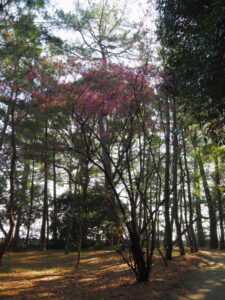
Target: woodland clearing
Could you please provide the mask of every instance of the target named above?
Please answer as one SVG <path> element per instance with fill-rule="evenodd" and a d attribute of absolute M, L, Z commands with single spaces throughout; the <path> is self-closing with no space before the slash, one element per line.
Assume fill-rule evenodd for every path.
<path fill-rule="evenodd" d="M 188 254 L 184 257 L 177 256 L 165 267 L 163 260 L 159 256 L 155 256 L 150 282 L 146 283 L 137 284 L 127 266 L 115 252 L 110 250 L 98 251 L 83 251 L 79 271 L 75 271 L 75 260 L 76 256 L 74 252 L 66 255 L 61 251 L 48 250 L 46 253 L 35 251 L 15 253 L 8 252 L 1 270 L 0 277 L 1 284 L 0 289 L 0 299 L 87 299 L 145 299 L 155 299 L 168 293 L 173 287 L 182 282 L 190 271 L 196 269 L 199 264 L 204 260 L 204 252 L 201 251 L 197 254 Z"/>

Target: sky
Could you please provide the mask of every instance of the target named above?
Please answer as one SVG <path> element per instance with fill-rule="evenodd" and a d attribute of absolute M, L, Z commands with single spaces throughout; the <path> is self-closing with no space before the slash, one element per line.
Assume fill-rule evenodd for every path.
<path fill-rule="evenodd" d="M 76 15 L 75 3 L 79 3 L 82 8 L 88 7 L 89 2 L 98 4 L 109 3 L 110 7 L 114 6 L 117 10 L 124 12 L 124 17 L 123 19 L 126 25 L 126 28 L 129 28 L 130 32 L 136 33 L 138 28 L 147 33 L 146 40 L 146 49 L 151 49 L 152 53 L 152 59 L 156 62 L 157 61 L 158 45 L 155 32 L 156 28 L 155 22 L 157 15 L 155 8 L 153 4 L 155 0 L 63 0 L 49 0 L 50 2 L 49 11 L 54 18 L 54 10 L 62 10 L 67 13 L 70 12 Z M 73 56 L 76 52 L 76 47 L 84 43 L 83 42 L 80 34 L 72 30 L 58 29 L 54 29 L 52 33 L 68 43 L 74 50 L 71 54 Z M 112 61 L 126 64 L 135 66 L 139 64 L 138 59 L 140 53 L 130 52 L 131 56 L 129 54 L 129 61 L 123 57 L 117 56 L 111 57 Z M 91 45 L 93 40 L 88 40 Z"/>
<path fill-rule="evenodd" d="M 149 0 L 108 0 L 110 4 L 116 4 L 116 7 L 120 8 L 124 8 L 125 5 L 129 15 L 129 19 L 137 21 L 143 14 L 146 10 L 150 10 L 150 7 L 154 7 L 149 4 Z M 55 8 L 62 9 L 66 12 L 73 11 L 74 7 L 73 5 L 74 1 L 75 0 L 50 0 L 50 4 L 51 2 L 53 4 Z M 89 2 L 88 0 L 79 0 L 82 6 Z M 95 0 L 96 3 L 101 3 L 105 0 Z M 153 9 L 152 8 L 153 14 L 153 15 L 156 14 L 155 10 Z"/>
<path fill-rule="evenodd" d="M 155 20 L 157 15 L 154 4 L 154 0 L 94 0 L 95 3 L 101 3 L 109 1 L 110 5 L 115 5 L 116 8 L 121 9 L 126 12 L 125 17 L 128 22 L 140 22 L 145 23 L 149 30 L 154 31 L 155 29 Z M 49 0 L 51 5 L 55 9 L 61 9 L 67 12 L 74 12 L 75 8 L 74 3 L 78 1 L 83 8 L 90 0 Z M 148 17 L 145 15 L 148 14 Z M 67 38 L 66 36 L 63 37 Z M 149 3 L 152 2 L 152 4 Z"/>

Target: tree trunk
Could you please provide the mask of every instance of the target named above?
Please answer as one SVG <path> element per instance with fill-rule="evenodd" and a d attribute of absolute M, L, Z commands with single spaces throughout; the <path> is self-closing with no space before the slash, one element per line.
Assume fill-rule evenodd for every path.
<path fill-rule="evenodd" d="M 55 152 L 53 149 L 53 223 L 54 225 L 52 230 L 53 232 L 53 242 L 55 247 L 56 247 L 58 238 L 57 221 L 57 201 L 56 184 L 57 179 L 56 174 Z"/>
<path fill-rule="evenodd" d="M 104 123 L 104 118 L 103 114 L 100 114 L 98 119 L 98 123 L 100 135 L 100 143 L 102 151 L 102 157 L 105 173 L 105 193 L 106 197 L 105 201 L 105 205 L 107 208 L 107 215 L 109 221 L 113 222 L 115 226 L 119 227 L 120 223 L 118 213 L 116 207 L 117 207 L 114 195 L 114 193 L 111 186 L 113 180 L 112 178 L 111 159 L 110 161 L 109 150 L 108 139 L 106 135 L 106 131 Z M 117 237 L 110 233 L 107 233 L 108 237 L 110 240 L 114 240 L 115 244 L 117 243 Z"/>
<path fill-rule="evenodd" d="M 6 237 L 0 250 L 0 267 L 2 264 L 2 259 L 13 238 L 14 233 L 15 229 L 14 207 L 15 203 L 15 175 L 16 169 L 17 155 L 16 142 L 15 121 L 14 119 L 16 102 L 12 103 L 11 111 L 10 116 L 11 114 L 11 148 L 12 152 L 10 166 L 10 170 L 9 183 L 10 187 L 9 194 L 9 201 L 7 205 L 7 216 L 9 223 L 9 230 Z"/>
<path fill-rule="evenodd" d="M 15 252 L 18 248 L 18 243 L 20 238 L 19 234 L 22 223 L 22 213 L 23 213 L 21 208 L 18 208 L 17 210 L 17 214 L 15 230 L 14 239 L 13 237 L 12 246 L 12 247 Z"/>
<path fill-rule="evenodd" d="M 83 164 L 82 165 L 80 183 L 81 181 L 82 197 L 78 200 L 80 200 L 79 206 L 78 217 L 79 222 L 78 227 L 78 237 L 77 250 L 77 254 L 76 269 L 78 270 L 80 262 L 81 250 L 82 246 L 83 232 L 83 219 L 84 209 L 84 205 L 86 202 L 87 198 L 87 194 L 89 182 L 89 175 L 88 160 L 84 160 Z"/>
<path fill-rule="evenodd" d="M 41 233 L 40 240 L 40 250 L 42 251 L 46 251 L 47 238 L 46 237 L 47 226 L 48 212 L 48 157 L 46 152 L 45 156 L 44 167 L 44 191 L 43 200 L 42 219 Z M 48 131 L 48 122 L 46 122 L 45 131 L 45 143 L 47 147 Z"/>
<path fill-rule="evenodd" d="M 144 256 L 145 254 L 143 251 L 142 247 L 140 245 L 140 239 L 138 233 L 136 232 L 136 228 L 132 227 L 132 232 L 130 232 L 131 246 L 131 250 L 134 260 L 136 272 L 135 273 L 137 282 L 145 282 L 149 280 L 149 276 L 151 267 L 151 261 L 147 262 Z"/>
<path fill-rule="evenodd" d="M 29 210 L 28 219 L 27 230 L 26 241 L 26 245 L 28 245 L 29 241 L 30 231 L 32 216 L 33 210 L 34 194 L 34 171 L 35 173 L 34 168 L 34 161 L 33 159 L 32 168 L 32 175 L 31 179 L 30 196 L 30 201 Z"/>
<path fill-rule="evenodd" d="M 184 232 L 187 233 L 186 238 L 187 242 L 188 241 L 187 245 L 190 246 L 191 250 L 191 254 L 192 253 L 194 252 L 192 247 L 191 236 L 189 228 L 188 216 L 187 205 L 186 192 L 185 187 L 185 183 L 183 179 L 182 182 L 182 191 L 184 203 L 184 213 L 185 219 L 186 231 L 184 228 Z M 182 163 L 181 161 L 180 163 L 182 174 L 183 177 L 183 172 Z"/>
<path fill-rule="evenodd" d="M 69 247 L 71 238 L 71 234 L 74 218 L 75 212 L 74 203 L 72 202 L 70 202 L 75 200 L 70 199 L 72 200 L 67 204 L 69 204 L 68 207 L 70 214 L 68 214 L 66 225 L 67 225 L 66 231 L 65 244 L 64 251 L 65 255 L 68 255 L 69 251 Z M 70 171 L 69 174 L 69 191 L 71 195 L 72 193 L 72 177 Z M 74 195 L 78 194 L 77 193 L 76 184 L 75 187 Z"/>
<path fill-rule="evenodd" d="M 19 233 L 22 224 L 23 218 L 23 206 L 26 205 L 26 194 L 28 182 L 29 170 L 30 172 L 29 164 L 25 162 L 24 167 L 23 173 L 22 184 L 21 189 L 18 194 L 17 207 L 17 217 L 16 224 L 15 233 L 13 241 L 13 249 L 16 250 L 17 250 L 18 246 L 18 242 L 20 238 Z"/>
<path fill-rule="evenodd" d="M 10 105 L 9 104 L 7 110 L 6 115 L 4 120 L 4 124 L 0 135 L 0 152 L 2 149 L 2 147 L 6 131 L 9 124 L 9 122 L 11 111 Z M 12 94 L 11 95 L 12 97 Z"/>
<path fill-rule="evenodd" d="M 198 160 L 199 168 L 202 179 L 204 189 L 207 203 L 209 211 L 210 225 L 210 247 L 211 249 L 215 249 L 218 248 L 217 226 L 217 222 L 216 218 L 215 207 L 210 191 L 206 176 L 204 167 L 201 155 L 199 152 L 198 156 Z"/>
<path fill-rule="evenodd" d="M 196 178 L 194 182 L 194 194 L 195 202 L 196 216 L 197 218 L 196 222 L 197 228 L 197 236 L 198 246 L 200 247 L 204 247 L 206 246 L 205 235 L 202 223 L 201 205 L 200 194 L 200 185 L 198 172 L 197 161 L 195 158 L 194 167 L 194 172 L 196 176 Z"/>
<path fill-rule="evenodd" d="M 218 205 L 219 216 L 220 232 L 220 241 L 219 245 L 221 250 L 225 249 L 224 232 L 224 218 L 223 203 L 221 189 L 220 180 L 220 176 L 219 161 L 218 157 L 216 154 L 214 164 L 215 162 L 215 184 L 216 194 L 216 198 Z"/>
<path fill-rule="evenodd" d="M 179 219 L 178 212 L 178 204 L 177 185 L 177 175 L 178 155 L 179 151 L 178 144 L 178 140 L 177 127 L 176 104 L 174 99 L 173 101 L 173 111 L 172 109 L 173 115 L 173 163 L 172 167 L 173 175 L 173 185 L 172 183 L 173 189 L 173 217 L 175 221 L 177 236 L 178 245 L 179 249 L 180 255 L 185 255 L 185 252 L 182 239 L 181 226 Z"/>
<path fill-rule="evenodd" d="M 164 212 L 165 222 L 165 236 L 164 241 L 165 257 L 168 261 L 172 259 L 172 247 L 173 249 L 172 242 L 172 226 L 170 218 L 170 155 L 171 157 L 170 150 L 170 115 L 169 102 L 167 98 L 166 103 L 166 132 L 165 141 L 166 151 L 165 172 L 165 177 L 164 194 L 165 208 Z"/>
<path fill-rule="evenodd" d="M 189 230 L 191 247 L 191 251 L 193 252 L 197 252 L 198 250 L 197 241 L 196 243 L 196 238 L 193 226 L 193 203 L 191 191 L 190 174 L 189 172 L 187 159 L 186 146 L 185 138 L 183 133 L 182 131 L 183 146 L 185 171 L 187 180 L 187 190 L 188 194 L 189 212 Z"/>
<path fill-rule="evenodd" d="M 6 230 L 5 230 L 3 225 L 2 224 L 0 220 L 0 229 L 6 238 L 7 234 Z"/>
<path fill-rule="evenodd" d="M 67 256 L 69 252 L 69 247 L 71 238 L 71 234 L 73 222 L 74 214 L 74 208 L 72 203 L 70 203 L 70 208 L 71 214 L 72 215 L 68 216 L 68 221 L 66 234 L 65 245 L 64 252 Z"/>

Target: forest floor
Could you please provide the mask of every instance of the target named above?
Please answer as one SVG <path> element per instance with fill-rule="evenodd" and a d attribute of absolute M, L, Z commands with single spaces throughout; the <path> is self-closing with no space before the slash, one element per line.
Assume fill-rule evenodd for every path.
<path fill-rule="evenodd" d="M 193 271 L 190 276 L 189 276 L 183 281 L 176 285 L 171 292 L 164 295 L 161 299 L 164 300 L 221 300 L 225 299 L 225 252 L 219 251 L 204 251 L 204 255 L 201 262 L 198 266 L 198 269 Z"/>
<path fill-rule="evenodd" d="M 220 287 L 213 277 L 216 273 L 217 264 L 220 268 L 220 252 L 213 252 L 201 251 L 197 254 L 189 254 L 184 257 L 176 257 L 170 262 L 168 267 L 165 267 L 164 263 L 160 257 L 156 256 L 154 259 L 154 263 L 151 275 L 151 279 L 149 283 L 138 284 L 134 283 L 134 278 L 127 266 L 117 254 L 112 251 L 88 251 L 82 252 L 81 261 L 79 271 L 75 271 L 75 253 L 71 253 L 67 256 L 61 251 L 48 251 L 44 253 L 38 252 L 22 252 L 18 253 L 8 252 L 4 259 L 2 267 L 0 271 L 0 299 L 14 299 L 18 300 L 33 299 L 51 299 L 82 300 L 133 299 L 143 299 L 154 300 L 158 298 L 169 299 L 190 299 L 188 298 L 169 298 L 172 297 L 180 297 L 175 293 L 169 294 L 175 287 L 179 289 L 180 284 L 186 282 L 186 277 L 189 277 L 199 266 L 203 265 L 205 270 L 215 267 L 215 273 L 212 274 L 211 282 L 208 283 L 210 287 Z M 219 283 L 222 284 L 225 280 L 221 278 Z M 192 299 L 206 299 L 204 298 L 189 298 Z M 225 299 L 217 297 L 213 299 Z M 224 253 L 222 258 L 225 259 Z"/>

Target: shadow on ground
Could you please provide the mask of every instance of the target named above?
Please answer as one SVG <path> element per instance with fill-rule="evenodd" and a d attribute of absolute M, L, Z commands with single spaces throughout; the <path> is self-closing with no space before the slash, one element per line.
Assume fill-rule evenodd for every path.
<path fill-rule="evenodd" d="M 225 252 L 219 251 L 215 252 L 208 252 L 210 251 L 204 253 L 204 259 L 200 264 L 198 269 L 193 271 L 186 279 L 169 293 L 160 299 L 165 300 L 221 300 L 225 299 Z"/>
<path fill-rule="evenodd" d="M 178 257 L 170 263 L 169 268 L 165 268 L 163 261 L 159 257 L 155 257 L 152 274 L 152 278 L 151 282 L 142 284 L 135 284 L 133 276 L 119 256 L 111 251 L 91 251 L 82 253 L 82 261 L 78 272 L 74 270 L 75 260 L 75 253 L 65 256 L 61 251 L 50 251 L 46 253 L 35 252 L 16 254 L 9 254 L 5 263 L 5 268 L 2 269 L 0 275 L 0 299 L 14 299 L 19 300 L 38 299 L 95 300 L 119 299 L 123 300 L 127 299 L 154 300 L 158 298 L 162 293 L 166 293 L 171 285 L 175 284 L 183 277 L 187 270 L 191 270 L 198 260 L 195 256 L 188 256 L 185 258 Z"/>

